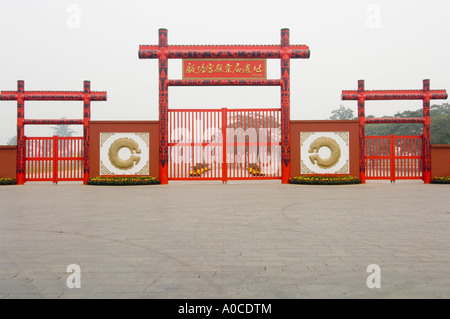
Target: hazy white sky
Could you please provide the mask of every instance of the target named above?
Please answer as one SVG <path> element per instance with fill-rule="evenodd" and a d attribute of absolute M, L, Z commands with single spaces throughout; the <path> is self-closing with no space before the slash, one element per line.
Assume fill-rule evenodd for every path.
<path fill-rule="evenodd" d="M 92 90 L 108 91 L 108 102 L 92 102 L 92 120 L 158 120 L 158 75 L 157 60 L 138 60 L 138 48 L 140 44 L 158 44 L 158 28 L 167 28 L 169 44 L 279 44 L 281 28 L 290 28 L 291 44 L 305 44 L 310 47 L 311 57 L 307 60 L 291 60 L 291 119 L 328 119 L 332 110 L 342 105 L 356 109 L 356 101 L 340 101 L 341 90 L 356 89 L 358 79 L 366 80 L 366 89 L 420 89 L 423 79 L 430 78 L 432 89 L 450 89 L 450 52 L 449 1 L 388 0 L 258 1 L 173 1 L 49 0 L 44 1 L 28 0 L 2 1 L 0 20 L 0 90 L 16 90 L 17 80 L 25 80 L 25 90 L 82 90 L 83 80 L 90 80 Z M 169 108 L 280 107 L 280 89 L 276 87 L 171 87 L 169 91 Z M 82 118 L 82 102 L 26 102 L 25 118 Z M 0 144 L 5 144 L 8 138 L 16 134 L 16 102 L 1 101 L 0 106 Z M 421 101 L 400 102 L 367 102 L 366 113 L 376 116 L 391 115 L 397 112 L 421 107 Z M 181 78 L 181 60 L 169 60 L 169 77 L 173 79 Z M 269 78 L 279 78 L 279 60 L 268 60 Z M 51 135 L 51 129 L 33 127 L 26 130 L 27 135 Z M 431 101 L 439 105 L 445 101 Z"/>

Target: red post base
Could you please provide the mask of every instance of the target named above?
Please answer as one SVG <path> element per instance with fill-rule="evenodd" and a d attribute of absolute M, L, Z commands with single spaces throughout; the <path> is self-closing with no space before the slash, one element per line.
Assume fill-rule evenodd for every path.
<path fill-rule="evenodd" d="M 423 173 L 423 178 L 424 184 L 430 184 L 431 182 L 431 173 L 428 171 L 424 172 Z"/>
<path fill-rule="evenodd" d="M 17 174 L 16 177 L 17 185 L 24 185 L 24 174 Z"/>
<path fill-rule="evenodd" d="M 282 167 L 282 184 L 289 184 L 290 174 L 290 162 L 286 167 L 283 162 Z"/>
<path fill-rule="evenodd" d="M 168 169 L 167 162 L 164 168 L 160 163 L 159 168 L 159 176 L 160 184 L 168 184 Z"/>

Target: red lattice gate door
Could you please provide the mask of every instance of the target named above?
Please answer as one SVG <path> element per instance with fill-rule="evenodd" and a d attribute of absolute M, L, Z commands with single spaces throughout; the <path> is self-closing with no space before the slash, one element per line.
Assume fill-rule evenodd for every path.
<path fill-rule="evenodd" d="M 169 180 L 221 180 L 225 182 L 229 180 L 266 179 L 281 179 L 281 113 L 280 109 L 187 109 L 169 110 L 168 133 L 169 145 Z"/>
<path fill-rule="evenodd" d="M 366 164 L 366 179 L 388 179 L 392 182 L 402 179 L 423 179 L 423 136 L 399 136 L 391 135 L 389 136 L 366 136 L 366 152 L 365 156 Z"/>
<path fill-rule="evenodd" d="M 51 181 L 55 183 L 59 181 L 83 181 L 84 173 L 84 152 L 83 148 L 84 142 L 84 137 L 25 137 L 25 153 L 24 157 L 25 163 L 25 181 Z"/>

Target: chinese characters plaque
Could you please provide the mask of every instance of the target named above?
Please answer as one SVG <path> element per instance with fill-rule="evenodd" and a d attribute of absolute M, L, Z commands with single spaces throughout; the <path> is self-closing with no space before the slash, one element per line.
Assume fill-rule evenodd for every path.
<path fill-rule="evenodd" d="M 266 64 L 266 59 L 210 59 L 183 59 L 183 79 L 260 79 L 267 79 Z"/>

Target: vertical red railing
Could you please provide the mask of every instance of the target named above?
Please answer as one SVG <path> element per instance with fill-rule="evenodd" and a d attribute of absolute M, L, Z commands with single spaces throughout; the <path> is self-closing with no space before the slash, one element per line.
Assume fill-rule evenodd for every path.
<path fill-rule="evenodd" d="M 225 183 L 228 181 L 228 173 L 227 154 L 227 129 L 226 131 L 227 125 L 227 117 L 228 113 L 226 108 L 222 108 L 221 113 L 221 118 L 222 140 L 222 182 Z"/>
<path fill-rule="evenodd" d="M 53 138 L 49 137 L 40 138 L 32 137 L 24 137 L 24 154 L 23 158 L 24 164 L 24 181 L 53 181 L 53 175 L 54 177 L 53 168 L 54 155 L 53 146 Z"/>
<path fill-rule="evenodd" d="M 423 160 L 423 153 L 422 146 L 423 136 L 399 136 L 391 135 L 389 136 L 367 136 L 365 143 L 366 147 L 365 152 L 365 175 L 366 179 L 389 179 L 392 183 L 399 179 L 419 179 L 423 178 L 423 168 L 422 164 Z"/>
<path fill-rule="evenodd" d="M 397 167 L 396 166 L 396 155 L 397 151 L 394 139 L 394 135 L 390 135 L 389 137 L 390 151 L 390 181 L 393 182 L 394 182 L 397 176 L 396 171 Z"/>
<path fill-rule="evenodd" d="M 24 160 L 24 181 L 52 181 L 56 183 L 59 181 L 84 181 L 84 154 L 83 150 L 84 144 L 84 137 L 55 137 L 25 137 Z"/>
<path fill-rule="evenodd" d="M 168 110 L 168 151 L 169 155 L 168 168 L 169 180 L 221 180 L 225 183 L 229 180 L 250 179 L 280 179 L 282 175 L 281 165 L 280 116 L 280 109 L 230 109 L 223 108 L 220 110 L 216 109 L 194 110 Z"/>
<path fill-rule="evenodd" d="M 57 136 L 53 136 L 53 141 L 52 139 L 53 145 L 53 182 L 56 183 L 58 182 L 58 138 Z"/>

